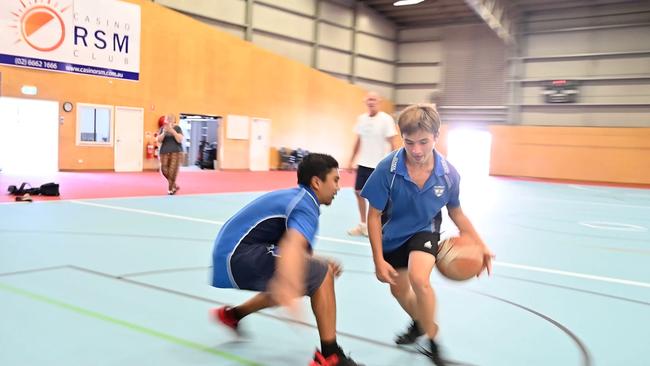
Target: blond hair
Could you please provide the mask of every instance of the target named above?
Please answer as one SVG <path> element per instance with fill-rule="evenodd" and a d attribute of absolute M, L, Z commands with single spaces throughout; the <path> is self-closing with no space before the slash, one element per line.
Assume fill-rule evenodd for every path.
<path fill-rule="evenodd" d="M 172 124 L 174 124 L 176 122 L 176 118 L 175 114 L 169 113 L 165 115 L 165 120 Z"/>
<path fill-rule="evenodd" d="M 436 136 L 438 135 L 441 123 L 439 115 L 433 104 L 413 104 L 404 109 L 400 114 L 398 120 L 398 125 L 402 134 L 411 134 L 420 131 L 424 131 L 432 133 Z"/>

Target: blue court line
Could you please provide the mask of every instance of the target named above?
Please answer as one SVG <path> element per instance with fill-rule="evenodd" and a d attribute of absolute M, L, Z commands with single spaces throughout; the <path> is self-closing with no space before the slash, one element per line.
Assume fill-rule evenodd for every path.
<path fill-rule="evenodd" d="M 51 305 L 79 314 L 85 316 L 123 327 L 136 332 L 158 338 L 173 344 L 212 354 L 228 360 L 236 362 L 242 365 L 259 366 L 262 365 L 255 362 L 196 342 L 181 338 L 149 328 L 104 314 L 74 305 L 16 287 L 10 286 L 0 282 L 0 290 L 27 298 L 33 300 Z"/>

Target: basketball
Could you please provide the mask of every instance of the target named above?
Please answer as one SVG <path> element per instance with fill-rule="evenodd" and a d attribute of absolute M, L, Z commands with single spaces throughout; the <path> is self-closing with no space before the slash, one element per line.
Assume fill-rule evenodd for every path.
<path fill-rule="evenodd" d="M 452 237 L 442 240 L 439 245 L 439 250 L 436 259 L 436 266 L 439 272 L 446 278 L 457 281 L 464 281 L 480 274 L 484 267 L 484 257 L 482 247 L 472 242 L 468 237 Z"/>

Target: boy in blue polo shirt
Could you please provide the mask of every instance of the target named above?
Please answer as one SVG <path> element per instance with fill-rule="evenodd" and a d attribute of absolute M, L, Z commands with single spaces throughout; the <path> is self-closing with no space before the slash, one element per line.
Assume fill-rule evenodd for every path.
<path fill-rule="evenodd" d="M 321 350 L 315 353 L 311 366 L 359 366 L 353 360 L 346 356 L 336 342 L 336 306 L 334 288 L 334 280 L 341 272 L 340 266 L 335 262 L 315 257 L 311 255 L 318 227 L 321 204 L 330 205 L 339 189 L 338 163 L 333 157 L 323 154 L 310 154 L 304 158 L 298 168 L 298 187 L 270 192 L 256 199 L 238 212 L 225 223 L 216 238 L 213 254 L 213 287 L 230 288 L 257 291 L 261 292 L 239 306 L 213 309 L 212 314 L 217 321 L 235 331 L 239 331 L 239 323 L 245 316 L 265 308 L 279 305 L 288 307 L 291 312 L 297 313 L 295 300 L 305 295 L 310 297 L 321 341 Z"/>
<path fill-rule="evenodd" d="M 379 281 L 389 283 L 391 292 L 401 306 L 414 320 L 406 333 L 397 337 L 396 344 L 409 344 L 425 333 L 429 339 L 430 349 L 419 349 L 438 366 L 447 364 L 440 356 L 435 339 L 438 329 L 434 317 L 436 305 L 434 293 L 430 283 L 430 275 L 435 264 L 440 236 L 441 210 L 446 205 L 450 217 L 463 235 L 467 235 L 484 248 L 485 264 L 490 274 L 492 255 L 460 207 L 459 194 L 460 174 L 434 148 L 439 133 L 440 119 L 436 110 L 431 105 L 411 105 L 401 113 L 398 122 L 405 147 L 390 154 L 381 161 L 366 183 L 361 193 L 370 203 L 367 222 L 376 275 Z"/>

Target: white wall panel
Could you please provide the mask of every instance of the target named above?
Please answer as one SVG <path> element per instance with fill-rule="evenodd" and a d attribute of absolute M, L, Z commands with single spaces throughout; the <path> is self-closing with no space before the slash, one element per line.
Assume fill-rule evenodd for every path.
<path fill-rule="evenodd" d="M 425 103 L 431 103 L 433 95 L 439 92 L 435 89 L 396 89 L 396 99 L 394 102 L 397 104 L 402 104 Z"/>
<path fill-rule="evenodd" d="M 351 51 L 352 35 L 352 31 L 350 30 L 334 26 L 324 23 L 319 23 L 319 35 L 320 43 L 327 46 L 347 51 Z"/>
<path fill-rule="evenodd" d="M 241 39 L 245 39 L 245 29 L 241 28 L 242 27 L 233 26 L 226 24 L 214 24 L 213 26 L 216 28 L 226 32 Z"/>
<path fill-rule="evenodd" d="M 590 53 L 594 52 L 590 41 L 591 37 L 590 32 L 584 31 L 583 32 L 561 33 L 550 33 L 530 35 L 526 41 L 527 47 L 527 52 L 524 56 L 543 56 L 560 55 L 584 53 Z"/>
<path fill-rule="evenodd" d="M 357 57 L 356 62 L 356 75 L 364 78 L 392 83 L 393 81 L 393 65 L 373 60 L 368 59 L 361 57 Z"/>
<path fill-rule="evenodd" d="M 315 8 L 316 0 L 261 0 L 262 3 L 266 2 L 282 8 L 291 10 L 297 12 L 312 16 L 315 14 Z M 216 1 L 222 1 L 218 0 Z"/>
<path fill-rule="evenodd" d="M 398 53 L 397 62 L 438 62 L 442 60 L 441 47 L 441 42 L 419 42 L 415 43 L 403 43 L 398 45 Z"/>
<path fill-rule="evenodd" d="M 571 109 L 562 108 L 558 110 L 553 110 L 546 107 L 541 107 L 533 112 L 525 112 L 521 114 L 521 123 L 528 125 L 544 125 L 567 126 L 598 126 L 621 127 L 650 127 L 650 120 L 647 119 L 650 112 L 650 108 L 635 110 L 629 110 L 620 108 L 617 110 L 605 110 L 594 112 L 594 109 L 577 108 Z"/>
<path fill-rule="evenodd" d="M 579 76 L 587 76 L 591 74 L 593 69 L 590 65 L 592 61 L 583 59 L 581 60 L 554 60 L 541 62 L 528 62 L 524 64 L 525 74 L 524 78 L 567 78 Z"/>
<path fill-rule="evenodd" d="M 318 68 L 320 69 L 338 73 L 343 74 L 350 74 L 351 55 L 349 54 L 322 48 L 318 50 Z"/>
<path fill-rule="evenodd" d="M 348 76 L 338 74 L 334 73 L 327 73 L 331 76 L 342 81 L 349 83 L 350 81 Z"/>
<path fill-rule="evenodd" d="M 590 30 L 571 32 L 554 33 L 534 34 L 529 36 L 527 40 L 528 49 L 527 56 L 541 56 L 588 53 L 611 53 L 615 52 L 644 51 L 650 49 L 650 27 L 633 27 L 635 28 L 606 29 Z"/>
<path fill-rule="evenodd" d="M 378 93 L 382 98 L 388 100 L 392 99 L 393 88 L 389 86 L 382 84 L 374 83 L 366 81 L 357 81 L 355 84 L 369 91 L 373 91 Z M 359 103 L 364 103 L 361 99 Z"/>
<path fill-rule="evenodd" d="M 313 20 L 302 16 L 289 13 L 262 5 L 256 4 L 253 9 L 253 27 L 267 31 L 307 41 L 313 41 Z"/>
<path fill-rule="evenodd" d="M 353 27 L 353 10 L 344 6 L 332 3 L 325 1 L 321 2 L 320 16 L 322 19 L 342 25 L 348 27 Z"/>
<path fill-rule="evenodd" d="M 638 23 L 643 23 L 648 21 L 648 10 L 650 10 L 650 2 L 646 1 L 630 2 L 626 4 L 622 1 L 617 3 L 612 1 L 610 5 L 605 6 L 579 7 L 563 9 L 560 14 L 556 13 L 540 12 L 536 14 L 532 13 L 528 20 L 527 29 L 531 31 L 547 30 L 606 25 L 612 25 Z"/>
<path fill-rule="evenodd" d="M 202 17 L 211 18 L 242 25 L 245 24 L 246 0 L 229 0 L 207 1 L 185 0 L 155 0 L 155 2 L 173 9 L 202 16 Z"/>
<path fill-rule="evenodd" d="M 593 32 L 593 45 L 594 52 L 617 52 L 642 51 L 646 51 L 650 49 L 650 26 L 645 27 L 625 28 L 601 30 L 597 32 Z"/>
<path fill-rule="evenodd" d="M 300 62 L 307 65 L 311 65 L 311 58 L 312 48 L 308 45 L 302 44 L 279 38 L 263 34 L 253 34 L 253 43 L 272 52 Z"/>
<path fill-rule="evenodd" d="M 411 66 L 407 67 L 397 67 L 397 77 L 396 84 L 406 84 L 429 83 L 440 83 L 440 67 L 436 66 Z"/>
<path fill-rule="evenodd" d="M 428 41 L 442 39 L 444 32 L 444 27 L 430 27 L 426 28 L 419 28 L 403 29 L 398 32 L 398 37 L 399 41 Z"/>
<path fill-rule="evenodd" d="M 593 68 L 594 75 L 627 75 L 650 74 L 650 56 L 643 57 L 635 57 L 616 59 L 618 58 L 608 58 L 592 61 L 594 65 Z"/>
<path fill-rule="evenodd" d="M 389 61 L 393 61 L 395 57 L 395 42 L 389 41 L 361 33 L 357 33 L 356 44 L 357 53 Z"/>
<path fill-rule="evenodd" d="M 360 10 L 357 15 L 357 30 L 373 34 L 392 39 L 395 39 L 396 33 L 395 26 L 390 22 L 365 6 L 361 6 Z"/>

